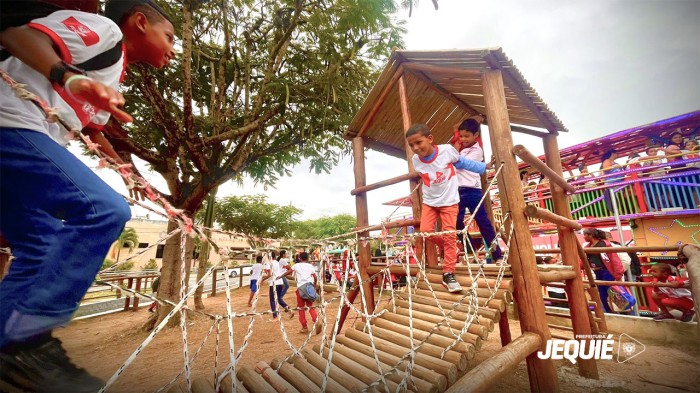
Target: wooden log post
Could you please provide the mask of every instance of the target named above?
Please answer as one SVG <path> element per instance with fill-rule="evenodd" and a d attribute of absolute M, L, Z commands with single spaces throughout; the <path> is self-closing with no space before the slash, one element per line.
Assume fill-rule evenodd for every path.
<path fill-rule="evenodd" d="M 499 329 L 499 333 L 502 347 L 504 347 L 509 344 L 510 344 L 512 340 L 511 335 L 507 312 L 502 312 L 504 313 L 500 313 L 500 317 L 498 323 Z"/>
<path fill-rule="evenodd" d="M 367 369 L 353 359 L 350 358 L 334 350 L 332 358 L 332 363 L 349 374 L 363 382 L 367 386 L 380 379 L 380 376 L 376 370 L 376 365 L 374 369 Z M 322 352 L 319 345 L 317 344 L 313 346 L 314 353 L 318 352 L 322 353 L 323 358 L 328 359 L 330 355 L 330 351 L 328 347 L 323 347 Z M 392 392 L 397 390 L 398 384 L 385 377 L 389 391 Z M 385 391 L 384 384 L 379 383 L 376 388 L 380 391 Z"/>
<path fill-rule="evenodd" d="M 399 93 L 404 131 L 404 136 L 412 124 L 411 116 L 404 77 L 402 75 L 398 81 Z M 410 182 L 410 190 L 412 191 L 410 196 L 412 207 L 413 219 L 420 220 L 422 208 L 422 197 L 419 185 L 421 180 L 413 179 Z M 436 250 L 432 247 L 425 247 L 425 238 L 416 238 L 416 254 L 419 260 L 425 253 L 426 263 L 428 266 L 437 267 L 438 263 Z M 415 172 L 412 160 L 414 153 L 406 141 L 405 148 L 409 174 Z M 419 229 L 414 232 L 420 232 Z"/>
<path fill-rule="evenodd" d="M 338 336 L 336 342 L 372 358 L 376 355 L 380 361 L 393 366 L 398 365 L 398 369 L 405 372 L 408 361 L 403 361 L 399 364 L 400 357 L 383 351 L 373 351 L 370 345 L 357 341 L 345 336 Z M 447 377 L 419 364 L 414 364 L 412 371 L 413 376 L 436 386 L 440 392 L 444 391 L 447 386 Z"/>
<path fill-rule="evenodd" d="M 229 372 L 222 380 L 220 386 L 219 393 L 233 393 L 232 386 L 231 374 Z M 240 380 L 237 380 L 236 391 L 238 393 L 248 393 L 248 391 Z"/>
<path fill-rule="evenodd" d="M 583 266 L 588 284 L 587 290 L 591 298 L 595 304 L 594 311 L 595 317 L 599 319 L 598 325 L 600 332 L 607 332 L 607 326 L 601 299 L 595 280 L 595 276 L 593 272 L 583 247 L 576 238 L 576 245 L 578 254 Z"/>
<path fill-rule="evenodd" d="M 563 190 L 571 194 L 575 193 L 575 188 L 571 185 L 567 183 L 563 176 L 560 165 L 559 171 L 552 167 L 549 158 L 546 159 L 547 164 L 543 163 L 538 157 L 534 155 L 526 148 L 522 145 L 516 145 L 513 149 L 513 153 L 522 159 L 522 160 L 541 172 L 546 177 L 550 180 L 550 184 L 559 186 Z M 552 134 L 543 138 L 556 138 L 556 135 Z"/>
<path fill-rule="evenodd" d="M 396 332 L 391 327 L 387 328 L 383 328 L 375 325 L 371 327 L 374 339 L 382 339 L 400 346 L 408 350 L 412 347 L 410 337 Z M 467 366 L 467 356 L 463 353 L 452 350 L 446 353 L 442 359 L 447 362 L 457 366 L 458 371 L 465 371 Z M 439 360 L 444 349 L 436 345 L 428 343 L 424 343 L 417 352 L 422 353 Z M 360 323 L 356 326 L 359 331 L 366 331 L 367 325 L 364 323 Z M 420 340 L 414 337 L 413 344 L 413 348 L 420 344 Z"/>
<path fill-rule="evenodd" d="M 486 71 L 482 77 L 491 144 L 497 162 L 503 162 L 504 166 L 498 178 L 499 191 L 503 212 L 510 212 L 510 223 L 514 228 L 514 235 L 510 240 L 509 256 L 514 286 L 514 297 L 519 312 L 521 331 L 539 334 L 543 351 L 544 343 L 551 338 L 547 324 L 541 287 L 535 264 L 534 250 L 527 220 L 524 215 L 525 203 L 521 188 L 518 167 L 512 152 L 513 144 L 501 70 Z M 559 382 L 552 360 L 539 359 L 536 355 L 531 355 L 526 358 L 531 392 L 559 392 Z"/>
<path fill-rule="evenodd" d="M 449 385 L 456 381 L 458 374 L 457 365 L 448 362 L 422 353 L 415 353 L 415 363 L 445 376 Z M 401 346 L 383 339 L 374 337 L 374 341 L 377 351 L 385 352 L 395 356 L 401 357 L 405 355 L 409 350 Z M 357 341 L 366 345 L 371 346 L 369 335 L 358 330 L 352 329 L 348 329 L 345 334 L 347 338 Z"/>
<path fill-rule="evenodd" d="M 288 363 L 282 363 L 280 359 L 274 359 L 270 364 L 273 368 L 278 370 L 279 375 L 295 387 L 299 392 L 314 392 L 320 389 L 300 371 L 290 364 Z"/>
<path fill-rule="evenodd" d="M 353 392 L 361 392 L 365 386 L 363 382 L 334 364 L 330 364 L 330 369 L 329 376 L 338 383 Z M 309 363 L 316 368 L 323 374 L 326 368 L 326 360 L 310 348 L 306 348 L 300 352 L 304 355 Z M 327 387 L 326 391 L 330 391 Z"/>
<path fill-rule="evenodd" d="M 245 366 L 240 366 L 237 371 L 237 378 L 241 380 L 248 391 L 252 393 L 277 393 L 277 391 L 259 374 L 253 370 Z"/>
<path fill-rule="evenodd" d="M 340 311 L 341 314 L 337 330 L 337 334 L 341 333 L 344 322 L 345 321 L 350 310 L 350 305 L 344 305 Z M 347 302 L 352 304 L 355 300 L 359 292 L 359 288 L 360 287 L 356 286 L 347 293 Z M 324 289 L 325 291 L 325 286 Z"/>
<path fill-rule="evenodd" d="M 374 296 L 372 283 L 368 280 L 369 276 L 367 269 L 371 263 L 371 254 L 369 242 L 360 242 L 357 244 L 358 250 L 359 270 L 360 278 L 363 282 L 364 302 L 367 308 L 365 312 L 369 314 L 373 313 L 374 309 Z M 355 188 L 364 186 L 366 182 L 364 147 L 363 137 L 356 137 L 352 139 L 354 168 L 355 182 Z M 362 193 L 355 196 L 358 227 L 365 227 L 369 225 L 367 197 L 366 193 Z M 368 237 L 370 232 L 364 231 L 358 234 L 359 237 Z M 338 328 L 341 329 L 343 320 Z"/>
<path fill-rule="evenodd" d="M 351 195 L 355 196 L 373 190 L 377 189 L 398 183 L 404 181 L 414 179 L 419 179 L 421 175 L 417 172 L 413 172 L 395 177 L 381 181 L 371 184 L 362 186 L 351 190 Z"/>
<path fill-rule="evenodd" d="M 688 259 L 686 266 L 690 282 L 691 282 L 691 291 L 694 302 L 696 312 L 700 311 L 700 248 L 696 246 L 688 244 L 683 244 L 678 251 Z M 700 322 L 696 325 L 700 331 Z M 700 346 L 697 342 L 696 340 L 696 345 Z"/>
<path fill-rule="evenodd" d="M 377 370 L 377 366 L 376 361 L 373 356 L 369 356 L 365 354 L 346 346 L 336 344 L 334 349 L 335 353 L 341 354 L 351 359 L 361 365 L 365 368 L 373 371 Z M 438 387 L 413 375 L 413 378 L 408 379 L 408 388 L 419 393 L 438 393 Z M 399 370 L 395 370 L 384 377 L 398 384 L 405 378 L 405 373 Z M 392 369 L 393 367 L 380 359 L 381 373 L 385 373 Z M 318 345 L 315 345 L 313 350 L 317 350 Z"/>
<path fill-rule="evenodd" d="M 324 373 L 315 367 L 306 360 L 299 357 L 293 357 L 290 361 L 294 366 L 298 370 L 306 376 L 306 377 L 319 387 L 317 391 L 320 391 L 323 383 Z M 327 384 L 327 392 L 353 393 L 331 377 L 330 377 Z"/>
<path fill-rule="evenodd" d="M 264 361 L 259 361 L 255 367 L 255 371 L 261 375 L 278 393 L 299 393 L 299 391 L 283 378 L 273 369 Z"/>
<path fill-rule="evenodd" d="M 539 335 L 526 332 L 506 346 L 500 349 L 495 355 L 484 361 L 472 369 L 457 382 L 448 389 L 446 393 L 485 392 L 489 391 L 489 387 L 511 373 L 514 367 L 528 357 L 536 356 L 535 352 L 544 343 Z"/>
<path fill-rule="evenodd" d="M 569 270 L 564 270 L 560 271 L 543 271 L 538 273 L 541 285 L 545 285 L 549 283 L 558 282 L 575 279 L 580 279 L 580 274 L 575 271 Z"/>
<path fill-rule="evenodd" d="M 579 230 L 583 228 L 581 224 L 580 224 L 574 220 L 570 219 L 549 211 L 550 210 L 543 209 L 533 205 L 527 205 L 525 208 L 525 214 L 529 217 L 536 218 L 542 220 L 561 226 L 575 230 Z M 554 192 L 552 188 L 552 193 Z"/>
<path fill-rule="evenodd" d="M 570 225 L 558 225 L 557 228 L 563 264 L 572 268 L 573 277 L 566 281 L 566 291 L 569 302 L 572 324 L 575 335 L 588 336 L 592 334 L 591 326 L 595 323 L 589 311 L 587 300 L 585 296 L 579 263 L 577 246 L 578 242 L 574 230 L 580 229 L 580 223 L 577 228 Z M 555 135 L 550 135 L 543 139 L 547 165 L 560 179 L 563 174 L 557 140 Z M 554 210 L 557 215 L 563 218 L 571 217 L 570 207 L 564 190 L 558 184 L 552 183 L 551 190 Z M 597 366 L 594 359 L 583 359 L 579 358 L 577 362 L 580 376 L 596 379 L 599 378 Z M 592 345 L 593 340 L 588 340 L 588 345 Z"/>

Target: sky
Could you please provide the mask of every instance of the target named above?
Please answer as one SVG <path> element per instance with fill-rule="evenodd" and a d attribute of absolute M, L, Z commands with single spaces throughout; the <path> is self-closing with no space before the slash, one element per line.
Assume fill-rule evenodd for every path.
<path fill-rule="evenodd" d="M 397 14 L 406 20 L 405 50 L 470 49 L 500 47 L 568 129 L 568 133 L 559 133 L 559 146 L 563 148 L 618 131 L 700 109 L 700 0 L 571 0 L 567 1 L 481 0 L 440 0 L 437 12 L 430 1 L 423 0 L 409 19 L 407 9 Z M 350 194 L 354 181 L 351 158 L 347 157 L 328 174 L 317 175 L 309 172 L 308 162 L 293 168 L 292 176 L 280 179 L 276 187 L 265 190 L 246 180 L 243 187 L 232 184 L 221 186 L 217 196 L 267 194 L 268 202 L 284 205 L 290 204 L 304 210 L 298 219 L 303 220 L 344 213 L 355 215 L 355 200 Z M 377 224 L 392 213 L 409 214 L 411 209 L 382 206 L 383 202 L 406 196 L 409 191 L 408 182 L 403 183 L 368 193 L 370 224 Z M 407 162 L 372 151 L 366 154 L 367 184 L 407 173 Z M 533 153 L 541 154 L 543 149 L 539 138 L 514 133 L 514 144 L 525 143 Z M 102 170 L 99 174 L 119 192 L 124 193 L 125 188 L 117 176 Z M 162 190 L 164 182 L 155 175 L 148 178 Z M 134 209 L 134 216 L 145 216 L 143 209 Z M 485 143 L 486 158 L 490 156 L 490 147 Z"/>

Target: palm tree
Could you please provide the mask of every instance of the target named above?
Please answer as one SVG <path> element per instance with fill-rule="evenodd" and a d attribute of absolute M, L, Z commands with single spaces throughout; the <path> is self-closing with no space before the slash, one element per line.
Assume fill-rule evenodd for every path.
<path fill-rule="evenodd" d="M 122 232 L 117 240 L 117 255 L 115 263 L 119 262 L 120 253 L 122 248 L 126 246 L 128 248 L 131 253 L 138 243 L 138 236 L 136 231 L 134 228 L 126 227 Z"/>

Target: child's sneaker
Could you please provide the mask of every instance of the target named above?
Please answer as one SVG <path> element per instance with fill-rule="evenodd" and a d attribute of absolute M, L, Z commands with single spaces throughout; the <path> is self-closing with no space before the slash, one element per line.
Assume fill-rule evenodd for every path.
<path fill-rule="evenodd" d="M 288 307 L 284 309 L 284 312 L 287 313 L 290 320 L 294 318 L 295 314 L 295 312 Z"/>
<path fill-rule="evenodd" d="M 680 320 L 683 322 L 690 322 L 692 321 L 695 314 L 696 313 L 692 310 L 686 312 L 684 312 L 681 317 Z"/>
<path fill-rule="evenodd" d="M 444 273 L 443 276 L 442 280 L 442 284 L 448 291 L 449 292 L 453 293 L 462 291 L 462 289 L 460 285 L 457 281 L 454 276 L 454 273 Z"/>
<path fill-rule="evenodd" d="M 675 318 L 673 315 L 665 313 L 662 313 L 657 315 L 652 319 L 655 321 L 659 321 L 671 319 L 674 320 Z"/>
<path fill-rule="evenodd" d="M 4 383 L 22 391 L 57 392 L 95 392 L 102 388 L 104 384 L 101 380 L 91 375 L 83 369 L 76 366 L 71 362 L 62 346 L 61 341 L 48 335 L 34 343 L 28 343 L 12 348 L 5 347 L 0 353 L 0 379 Z"/>
<path fill-rule="evenodd" d="M 302 327 L 299 331 L 298 333 L 301 334 L 307 334 L 309 333 L 309 329 L 306 327 Z"/>

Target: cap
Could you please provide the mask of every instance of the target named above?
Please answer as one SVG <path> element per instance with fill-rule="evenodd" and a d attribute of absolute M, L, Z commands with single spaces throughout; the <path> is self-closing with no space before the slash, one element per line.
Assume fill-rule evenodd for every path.
<path fill-rule="evenodd" d="M 152 0 L 108 0 L 105 6 L 105 16 L 113 21 L 118 25 L 120 24 L 124 16 L 134 7 L 140 5 L 145 5 L 151 7 L 172 23 L 172 21 L 165 11 Z"/>

